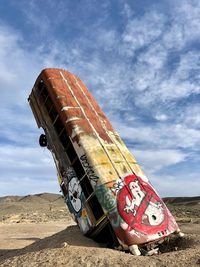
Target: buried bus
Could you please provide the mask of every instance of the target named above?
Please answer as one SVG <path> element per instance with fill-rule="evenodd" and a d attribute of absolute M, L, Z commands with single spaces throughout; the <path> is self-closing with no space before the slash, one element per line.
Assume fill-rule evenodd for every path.
<path fill-rule="evenodd" d="M 183 236 L 174 218 L 142 171 L 136 160 L 121 139 L 95 100 L 82 81 L 76 76 L 62 69 L 44 69 L 38 77 L 33 88 L 28 100 L 39 128 L 42 127 L 44 131 L 39 140 L 41 146 L 46 146 L 51 151 L 57 169 L 59 184 L 66 203 L 70 212 L 83 234 L 101 242 L 106 242 L 112 247 L 118 247 L 129 250 L 133 255 L 150 254 L 154 251 L 158 251 L 158 245 L 172 234 Z"/>

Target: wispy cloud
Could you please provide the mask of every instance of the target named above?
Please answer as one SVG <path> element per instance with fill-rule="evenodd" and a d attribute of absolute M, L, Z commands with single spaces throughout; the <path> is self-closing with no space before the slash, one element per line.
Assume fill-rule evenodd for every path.
<path fill-rule="evenodd" d="M 165 28 L 165 15 L 154 11 L 150 11 L 138 18 L 130 18 L 129 16 L 129 20 L 126 26 L 126 28 L 122 36 L 122 41 L 126 44 L 126 48 L 130 47 L 129 52 L 131 51 L 134 52 L 139 49 L 147 47 L 151 44 L 151 45 L 155 42 L 160 39 L 162 35 Z M 130 53 L 127 55 L 130 56 Z"/>
<path fill-rule="evenodd" d="M 179 50 L 184 48 L 187 45 L 199 39 L 200 33 L 199 25 L 200 21 L 199 15 L 200 9 L 200 5 L 199 1 L 194 0 L 192 1 L 185 0 L 176 4 L 174 1 L 171 8 L 175 11 L 173 11 L 173 16 L 171 21 L 171 25 L 168 30 L 164 36 L 163 40 L 166 47 L 169 49 Z"/>
<path fill-rule="evenodd" d="M 191 175 L 190 174 L 184 175 L 180 175 L 177 173 L 172 176 L 161 174 L 163 175 L 151 175 L 151 180 L 154 186 L 158 191 L 159 194 L 164 197 L 177 196 L 199 196 L 199 178 L 197 178 L 197 174 L 195 173 Z"/>
<path fill-rule="evenodd" d="M 41 151 L 40 148 L 21 147 L 21 146 L 2 145 L 0 149 L 0 167 L 1 171 L 0 188 L 0 195 L 15 194 L 24 194 L 41 192 L 45 192 L 50 190 L 53 192 L 59 192 L 58 185 L 56 179 L 56 173 L 50 153 L 46 150 Z"/>
<path fill-rule="evenodd" d="M 197 129 L 199 130 L 200 126 L 200 108 L 199 103 L 197 104 L 195 104 L 187 106 L 183 113 L 180 116 L 180 121 L 188 127 L 192 128 Z"/>
<path fill-rule="evenodd" d="M 41 154 L 41 149 L 33 150 L 37 145 L 37 137 L 40 131 L 37 130 L 26 99 L 39 72 L 45 67 L 62 67 L 78 75 L 86 84 L 124 139 L 147 171 L 151 175 L 163 194 L 165 185 L 167 193 L 174 192 L 170 182 L 181 185 L 181 178 L 170 178 L 164 171 L 168 169 L 196 158 L 199 152 L 200 135 L 199 130 L 199 105 L 196 97 L 200 94 L 199 79 L 199 54 L 197 49 L 200 35 L 200 1 L 184 0 L 177 4 L 169 0 L 169 10 L 146 8 L 144 12 L 137 14 L 128 1 L 119 1 L 120 9 L 119 15 L 111 4 L 104 1 L 99 5 L 99 9 L 89 1 L 80 1 L 80 4 L 72 7 L 70 3 L 45 1 L 39 5 L 34 1 L 23 1 L 18 5 L 26 25 L 31 31 L 31 35 L 22 31 L 17 30 L 0 23 L 0 89 L 2 102 L 0 109 L 2 127 L 0 131 L 2 144 L 6 141 L 8 145 L 1 150 L 2 156 L 7 155 L 1 166 L 7 166 L 17 161 L 19 169 L 11 168 L 9 173 L 10 181 L 21 171 L 22 181 L 25 189 L 27 175 L 30 171 L 47 179 L 48 174 L 42 174 L 45 156 Z M 192 173 L 191 177 L 194 181 L 193 185 L 198 186 L 198 172 Z M 161 169 L 163 173 L 160 177 L 164 177 L 170 181 L 156 180 L 156 174 L 160 174 Z M 37 188 L 33 174 L 30 181 Z M 52 171 L 51 162 L 44 167 Z M 79 12 L 84 8 L 88 10 L 84 14 Z M 36 159 L 35 165 L 28 168 L 28 164 L 32 164 Z M 184 191 L 193 193 L 185 186 Z M 27 147 L 31 148 L 29 157 Z M 43 5 L 47 6 L 48 12 L 44 9 Z M 24 159 L 25 165 L 19 163 Z M 1 175 L 1 181 L 6 178 Z M 41 157 L 41 161 L 36 160 Z"/>
<path fill-rule="evenodd" d="M 179 150 L 171 149 L 162 149 L 162 150 L 158 148 L 155 150 L 142 150 L 134 149 L 134 148 L 130 150 L 135 154 L 138 161 L 143 166 L 145 166 L 145 169 L 148 173 L 153 175 L 156 171 L 159 171 L 169 166 L 177 164 L 186 160 L 187 156 L 185 153 Z"/>

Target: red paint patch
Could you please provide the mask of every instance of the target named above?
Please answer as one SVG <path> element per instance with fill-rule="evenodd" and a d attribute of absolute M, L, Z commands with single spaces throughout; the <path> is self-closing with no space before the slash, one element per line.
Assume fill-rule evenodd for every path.
<path fill-rule="evenodd" d="M 151 235 L 156 234 L 160 232 L 164 235 L 166 235 L 166 231 L 168 227 L 168 219 L 169 215 L 167 208 L 163 202 L 156 193 L 152 186 L 148 183 L 144 182 L 141 178 L 135 175 L 129 175 L 124 178 L 124 185 L 119 191 L 117 196 L 118 204 L 118 211 L 120 215 L 123 219 L 128 225 L 128 230 L 130 231 L 133 229 L 140 233 Z"/>

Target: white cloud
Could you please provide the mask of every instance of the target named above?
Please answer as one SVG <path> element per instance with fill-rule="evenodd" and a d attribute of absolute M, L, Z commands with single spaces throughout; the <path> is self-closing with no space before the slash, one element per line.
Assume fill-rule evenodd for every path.
<path fill-rule="evenodd" d="M 145 15 L 136 18 L 130 17 L 125 31 L 123 35 L 122 51 L 127 50 L 127 57 L 133 57 L 135 62 L 132 73 L 128 78 L 132 87 L 132 92 L 135 96 L 135 104 L 139 106 L 150 107 L 156 103 L 177 100 L 181 98 L 186 97 L 193 93 L 199 93 L 199 55 L 198 51 L 193 50 L 188 52 L 188 46 L 197 41 L 200 34 L 200 20 L 199 16 L 200 8 L 199 2 L 195 1 L 182 1 L 182 3 L 171 7 L 171 11 L 167 16 L 157 11 L 147 11 Z M 136 50 L 139 50 L 138 55 Z"/>
<path fill-rule="evenodd" d="M 11 175 L 15 176 L 15 174 L 20 173 L 20 171 L 24 170 L 24 171 L 23 175 L 27 176 L 28 174 L 32 176 L 36 175 L 40 176 L 39 173 L 47 174 L 49 175 L 52 171 L 53 170 L 52 163 L 53 162 L 50 153 L 45 149 L 42 153 L 42 149 L 38 147 L 33 148 L 29 147 L 20 147 L 7 145 L 3 145 L 0 149 L 0 161 L 1 173 L 7 174 L 7 177 L 11 178 Z M 14 171 L 15 169 L 16 173 L 12 172 L 10 176 L 10 172 Z M 28 170 L 30 171 L 25 174 L 26 173 L 24 172 Z M 38 155 L 39 154 L 42 156 L 38 157 Z"/>
<path fill-rule="evenodd" d="M 1 171 L 0 186 L 0 195 L 5 194 L 25 194 L 50 191 L 53 192 L 58 192 L 58 185 L 56 171 L 52 158 L 50 154 L 46 148 L 43 152 L 41 148 L 20 147 L 5 145 L 0 148 L 0 167 Z"/>
<path fill-rule="evenodd" d="M 136 18 L 130 19 L 127 25 L 122 37 L 124 42 L 128 44 L 131 48 L 133 51 L 145 46 L 146 46 L 153 42 L 162 35 L 162 33 L 164 29 L 165 19 L 164 15 L 154 11 L 151 11 L 139 18 Z"/>
<path fill-rule="evenodd" d="M 196 94 L 200 93 L 199 78 L 200 67 L 199 66 L 199 53 L 196 51 L 189 52 L 180 55 L 180 59 L 174 66 L 166 65 L 166 63 L 170 58 L 169 52 L 163 49 L 163 48 L 160 44 L 159 46 L 151 47 L 141 56 L 138 62 L 135 66 L 135 71 L 132 80 L 132 84 L 134 89 L 137 93 L 137 105 L 141 105 L 146 107 L 151 106 L 155 103 L 177 100 L 195 93 Z M 171 68 L 174 69 L 171 73 L 169 71 Z M 141 95 L 141 91 L 144 92 Z"/>
<path fill-rule="evenodd" d="M 40 59 L 35 51 L 33 53 L 29 53 L 29 51 L 22 49 L 22 38 L 19 33 L 15 32 L 11 29 L 7 27 L 0 25 L 0 83 L 1 101 L 1 106 L 16 105 L 23 105 L 26 100 L 28 93 L 28 89 L 30 90 L 34 80 L 35 73 L 40 69 L 39 64 L 40 66 L 39 59 Z M 31 71 L 27 70 L 30 65 L 31 67 Z"/>
<path fill-rule="evenodd" d="M 161 114 L 157 113 L 155 116 L 155 119 L 159 121 L 165 121 L 169 118 L 168 117 L 166 114 L 159 113 Z"/>
<path fill-rule="evenodd" d="M 148 173 L 154 174 L 156 172 L 160 170 L 169 166 L 176 165 L 174 164 L 180 163 L 186 160 L 187 156 L 186 154 L 180 151 L 172 149 L 162 149 L 156 148 L 158 149 L 150 150 L 145 150 L 131 149 L 132 153 L 136 156 L 137 161 L 143 166 L 144 166 L 144 169 L 148 171 Z"/>
<path fill-rule="evenodd" d="M 167 142 L 170 146 L 170 144 L 175 147 L 178 146 L 178 147 L 194 149 L 194 150 L 198 149 L 198 144 L 200 140 L 200 132 L 196 129 L 188 128 L 183 125 L 179 124 L 175 125 L 171 125 L 165 133 L 164 138 L 169 138 L 169 140 L 167 140 Z"/>
<path fill-rule="evenodd" d="M 200 105 L 198 104 L 189 105 L 181 115 L 179 119 L 188 127 L 191 128 L 199 128 L 200 126 Z"/>
<path fill-rule="evenodd" d="M 157 175 L 155 178 L 155 175 L 150 177 L 150 180 L 158 192 L 160 196 L 164 197 L 179 196 L 199 196 L 200 188 L 200 182 L 198 177 L 198 173 L 194 173 L 190 174 L 188 173 L 184 175 L 179 175 L 177 172 L 176 175 L 171 176 L 167 175 Z"/>
<path fill-rule="evenodd" d="M 199 64 L 199 60 L 200 58 L 198 53 L 196 52 L 189 52 L 181 56 L 179 63 L 176 69 L 168 80 L 167 79 L 161 83 L 160 87 L 158 90 L 158 94 L 160 95 L 160 99 L 164 101 L 165 100 L 170 100 L 177 99 L 185 97 L 187 97 L 191 94 L 196 93 L 200 93 L 199 79 L 199 73 L 200 69 Z"/>
<path fill-rule="evenodd" d="M 108 6 L 105 6 L 103 17 L 98 18 L 95 25 L 86 25 L 84 30 L 79 37 L 65 41 L 59 39 L 55 40 L 53 33 L 49 27 L 52 23 L 46 15 L 38 19 L 43 11 L 38 9 L 35 1 L 31 1 L 31 5 L 26 5 L 24 11 L 32 12 L 29 23 L 37 28 L 41 35 L 47 32 L 50 34 L 37 45 L 30 50 L 27 49 L 26 42 L 21 33 L 0 24 L 0 81 L 1 103 L 0 110 L 2 127 L 0 131 L 1 138 L 7 138 L 13 146 L 5 146 L 4 151 L 0 150 L 2 157 L 6 156 L 1 163 L 2 168 L 17 165 L 10 168 L 9 177 L 14 177 L 21 173 L 24 181 L 27 176 L 35 189 L 37 185 L 33 175 L 46 179 L 52 169 L 53 162 L 49 165 L 45 163 L 46 157 L 42 154 L 40 149 L 32 149 L 37 146 L 38 130 L 26 100 L 37 76 L 45 66 L 52 67 L 62 67 L 80 76 L 106 112 L 113 120 L 115 126 L 123 138 L 127 139 L 131 143 L 136 143 L 136 155 L 139 160 L 147 168 L 154 166 L 152 170 L 153 178 L 156 171 L 169 167 L 182 162 L 196 154 L 200 140 L 199 125 L 199 107 L 189 105 L 185 107 L 179 106 L 178 101 L 200 92 L 199 85 L 199 55 L 195 48 L 189 45 L 196 42 L 200 35 L 199 30 L 200 20 L 199 16 L 200 6 L 199 1 L 183 1 L 178 5 L 174 4 L 169 13 L 147 10 L 145 14 L 136 15 L 125 2 L 123 11 L 125 28 L 119 31 L 114 27 L 105 27 L 103 20 L 108 17 Z M 61 15 L 59 21 L 64 19 L 61 1 L 57 9 Z M 166 183 L 167 192 L 174 192 L 171 185 Z M 160 180 L 159 188 L 164 188 L 164 182 Z M 191 191 L 185 187 L 185 193 Z M 157 119 L 156 123 L 150 121 Z M 6 179 L 2 175 L 0 179 Z M 24 188 L 28 184 L 24 182 Z"/>
<path fill-rule="evenodd" d="M 132 126 L 128 126 L 120 122 L 114 122 L 114 125 L 117 130 L 121 134 L 122 138 L 128 140 L 128 142 L 132 142 L 137 143 L 137 146 L 141 146 L 143 148 L 158 148 L 167 149 L 167 148 L 174 149 L 174 148 L 191 149 L 196 150 L 200 141 L 200 134 L 199 130 L 190 128 L 180 124 L 171 124 L 157 125 L 156 127 L 150 126 L 139 126 L 137 123 L 134 128 L 134 121 Z"/>
<path fill-rule="evenodd" d="M 42 180 L 44 179 L 36 180 L 34 177 L 30 179 L 28 178 L 19 177 L 17 178 L 13 177 L 12 179 L 1 179 L 0 182 L 0 195 L 2 196 L 15 195 L 26 195 L 40 193 L 49 192 L 58 194 L 60 190 L 58 183 L 56 180 L 48 179 Z"/>
<path fill-rule="evenodd" d="M 102 29 L 100 30 L 99 30 L 95 33 L 96 37 L 96 43 L 98 47 L 106 51 L 111 51 L 118 46 L 119 38 L 116 31 L 114 30 L 108 30 Z"/>
<path fill-rule="evenodd" d="M 200 59 L 200 55 L 199 55 L 198 51 L 191 51 L 181 56 L 180 61 L 175 73 L 174 72 L 174 76 L 178 77 L 178 79 L 183 80 L 187 80 L 191 82 L 193 81 L 197 85 L 196 92 L 199 92 L 199 87 L 198 83 L 200 79 L 200 77 L 198 76 L 200 69 L 199 63 Z M 195 78 L 195 81 L 192 80 Z"/>
<path fill-rule="evenodd" d="M 46 191 L 56 191 L 53 188 L 57 179 L 54 164 L 49 154 L 44 153 L 38 146 L 38 139 L 39 131 L 37 131 L 37 127 L 28 104 L 27 99 L 36 78 L 42 68 L 42 63 L 43 59 L 37 50 L 32 50 L 31 53 L 22 47 L 23 40 L 20 34 L 12 29 L 4 25 L 0 25 L 0 89 L 1 97 L 0 114 L 1 120 L 0 139 L 1 143 L 0 152 L 0 167 L 1 171 L 0 178 L 0 194 L 25 194 Z"/>
<path fill-rule="evenodd" d="M 16 79 L 16 75 L 14 72 L 8 71 L 11 66 L 11 61 L 10 63 L 8 55 L 14 56 L 14 60 L 18 53 L 13 52 L 15 51 L 15 44 L 20 41 L 21 37 L 12 30 L 7 27 L 3 26 L 0 25 L 0 70 L 1 68 L 0 77 L 1 85 L 5 85 L 0 87 L 1 93 L 5 86 L 6 85 L 10 86 L 15 79 Z M 3 91 L 3 95 L 7 92 L 5 91 L 7 90 Z"/>
<path fill-rule="evenodd" d="M 200 5 L 199 1 L 193 0 L 195 1 L 189 1 L 185 0 L 180 3 L 173 3 L 172 9 L 173 7 L 174 11 L 174 15 L 172 18 L 171 26 L 164 36 L 163 38 L 163 42 L 167 49 L 172 49 L 179 50 L 183 48 L 184 46 L 189 44 L 189 43 L 199 39 L 200 35 L 200 27 L 199 29 L 200 21 L 199 13 L 200 11 Z"/>
<path fill-rule="evenodd" d="M 130 18 L 133 16 L 134 12 L 132 8 L 130 7 L 128 3 L 124 3 L 124 1 L 121 1 L 122 5 L 122 9 L 121 13 L 124 17 L 129 19 Z"/>

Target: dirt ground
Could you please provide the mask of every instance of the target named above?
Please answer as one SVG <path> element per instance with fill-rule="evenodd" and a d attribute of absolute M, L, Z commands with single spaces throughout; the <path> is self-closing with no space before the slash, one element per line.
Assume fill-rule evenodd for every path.
<path fill-rule="evenodd" d="M 37 195 L 23 197 L 13 196 L 0 198 L 0 266 L 13 267 L 26 266 L 81 266 L 85 267 L 102 266 L 146 266 L 186 266 L 200 266 L 200 198 L 169 198 L 165 200 L 169 208 L 175 217 L 185 235 L 182 239 L 174 238 L 162 248 L 162 253 L 156 256 L 134 256 L 128 253 L 106 248 L 90 239 L 83 236 L 72 220 L 66 208 L 61 196 L 54 194 L 39 194 Z"/>

